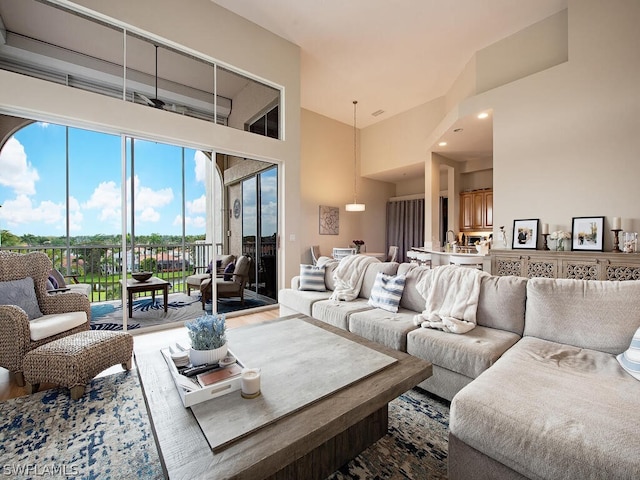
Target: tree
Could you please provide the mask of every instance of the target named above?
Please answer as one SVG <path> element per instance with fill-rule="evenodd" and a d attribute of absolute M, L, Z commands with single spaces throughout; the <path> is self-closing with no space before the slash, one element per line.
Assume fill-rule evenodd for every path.
<path fill-rule="evenodd" d="M 151 257 L 147 257 L 140 262 L 140 268 L 144 271 L 156 272 L 157 264 L 157 263 L 156 259 Z"/>

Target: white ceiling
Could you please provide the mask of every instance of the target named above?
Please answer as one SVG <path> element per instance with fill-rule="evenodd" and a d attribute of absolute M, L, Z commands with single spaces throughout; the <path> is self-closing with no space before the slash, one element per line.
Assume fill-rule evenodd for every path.
<path fill-rule="evenodd" d="M 444 95 L 475 52 L 500 40 L 567 7 L 567 0 L 283 0 L 211 0 L 217 4 L 300 46 L 301 50 L 301 103 L 304 108 L 348 124 L 353 122 L 352 100 L 358 100 L 358 127 L 362 128 Z M 371 114 L 379 109 L 385 111 L 375 118 Z"/>

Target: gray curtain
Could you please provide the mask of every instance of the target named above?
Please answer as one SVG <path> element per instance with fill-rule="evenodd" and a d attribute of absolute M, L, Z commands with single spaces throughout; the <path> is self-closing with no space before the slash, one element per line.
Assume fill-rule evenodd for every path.
<path fill-rule="evenodd" d="M 397 245 L 399 248 L 398 262 L 406 262 L 406 251 L 415 246 L 424 246 L 424 239 L 425 199 L 415 199 L 413 200 L 391 201 L 387 203 L 387 252 L 390 245 Z"/>

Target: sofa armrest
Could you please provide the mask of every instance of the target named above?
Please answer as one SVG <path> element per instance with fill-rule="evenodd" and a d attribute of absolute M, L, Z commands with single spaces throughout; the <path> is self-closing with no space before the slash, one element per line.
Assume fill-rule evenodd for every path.
<path fill-rule="evenodd" d="M 290 288 L 294 290 L 299 290 L 300 282 L 300 276 L 298 275 L 299 276 L 295 276 L 291 279 Z"/>

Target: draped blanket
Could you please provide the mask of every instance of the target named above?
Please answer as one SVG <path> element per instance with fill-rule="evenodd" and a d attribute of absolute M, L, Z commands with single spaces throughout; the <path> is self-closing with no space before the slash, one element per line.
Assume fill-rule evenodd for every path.
<path fill-rule="evenodd" d="M 432 328 L 459 334 L 468 332 L 476 326 L 476 314 L 482 277 L 490 274 L 473 268 L 454 266 L 444 266 L 432 269 L 429 276 L 422 279 L 416 287 L 421 294 L 426 300 L 425 309 L 422 313 L 414 317 L 414 323 L 425 328 Z"/>
<path fill-rule="evenodd" d="M 361 288 L 367 266 L 371 263 L 380 262 L 374 257 L 362 255 L 350 255 L 341 259 L 339 264 L 334 273 L 335 288 L 330 299 L 335 300 L 351 301 L 357 298 Z"/>

